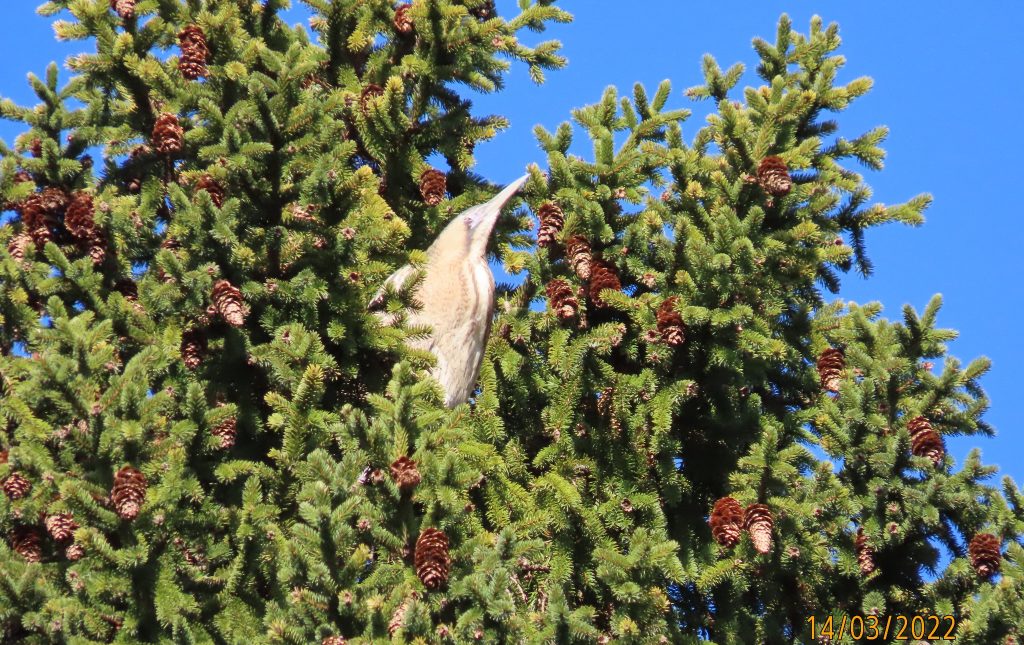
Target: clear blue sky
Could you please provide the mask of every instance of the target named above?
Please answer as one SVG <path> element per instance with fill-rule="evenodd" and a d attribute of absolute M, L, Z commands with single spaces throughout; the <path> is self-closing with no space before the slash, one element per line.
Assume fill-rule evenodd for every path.
<path fill-rule="evenodd" d="M 559 4 L 576 16 L 574 24 L 554 28 L 544 35 L 525 34 L 529 43 L 553 36 L 563 41 L 569 68 L 549 74 L 545 86 L 530 83 L 522 66 L 514 69 L 505 92 L 476 100 L 478 111 L 509 116 L 512 128 L 478 149 L 478 171 L 498 182 L 517 177 L 529 162 L 545 162 L 531 132 L 536 123 L 551 129 L 569 117 L 571 108 L 597 101 L 606 85 L 615 85 L 627 92 L 637 80 L 652 89 L 665 77 L 675 82 L 671 105 L 691 107 L 681 91 L 700 82 L 700 56 L 712 52 L 723 66 L 742 60 L 752 69 L 757 60 L 749 42 L 756 34 L 772 41 L 778 15 L 787 11 L 802 32 L 815 12 L 840 24 L 847 64 L 840 81 L 868 74 L 876 80 L 875 90 L 841 116 L 841 133 L 853 136 L 879 123 L 891 127 L 885 171 L 867 174 L 878 201 L 896 204 L 922 191 L 936 197 L 922 229 L 894 225 L 868 233 L 868 248 L 877 270 L 871 279 L 848 275 L 841 294 L 846 300 L 883 302 L 889 318 L 898 318 L 904 302 L 921 309 L 935 292 L 946 297 L 939 323 L 962 333 L 950 348 L 965 363 L 978 355 L 989 355 L 995 366 L 982 383 L 993 402 L 986 419 L 999 431 L 995 440 L 950 439 L 949 450 L 960 462 L 971 444 L 981 445 L 985 459 L 1024 483 L 1024 406 L 1021 391 L 1024 369 L 1024 344 L 1012 325 L 1024 310 L 1024 273 L 1020 265 L 1024 243 L 1018 199 L 1023 186 L 1024 121 L 1020 118 L 1024 95 L 1024 4 L 1005 2 L 834 2 L 686 2 L 678 0 L 563 0 Z M 56 43 L 47 20 L 35 15 L 33 0 L 4 3 L 5 33 L 0 42 L 0 94 L 25 104 L 33 101 L 24 76 L 30 70 L 42 75 L 49 60 L 62 60 L 82 45 Z M 12 124 L 0 121 L 0 137 L 10 144 L 17 131 Z M 498 0 L 499 13 L 513 14 L 514 1 Z M 295 8 L 288 19 L 304 23 L 305 13 Z M 688 138 L 700 125 L 699 115 L 689 121 Z"/>

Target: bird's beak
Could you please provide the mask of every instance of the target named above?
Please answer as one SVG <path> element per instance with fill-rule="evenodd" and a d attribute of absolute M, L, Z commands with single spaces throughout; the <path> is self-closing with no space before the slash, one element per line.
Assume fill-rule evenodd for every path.
<path fill-rule="evenodd" d="M 529 175 L 525 175 L 511 183 L 489 201 L 476 207 L 467 218 L 467 224 L 471 230 L 475 241 L 482 241 L 485 246 L 501 211 L 504 206 L 521 188 L 529 178 Z"/>

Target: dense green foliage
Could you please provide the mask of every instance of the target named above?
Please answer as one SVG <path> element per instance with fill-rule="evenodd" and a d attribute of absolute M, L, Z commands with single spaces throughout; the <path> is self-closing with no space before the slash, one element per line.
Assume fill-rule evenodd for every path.
<path fill-rule="evenodd" d="M 471 402 L 448 411 L 424 369 L 432 357 L 403 347 L 403 337 L 423 330 L 381 326 L 365 304 L 397 265 L 423 262 L 422 250 L 453 215 L 494 191 L 472 171 L 474 147 L 507 125 L 503 117 L 475 115 L 469 94 L 500 90 L 510 60 L 526 62 L 535 81 L 563 65 L 555 42 L 527 45 L 518 34 L 571 19 L 550 0 L 520 0 L 518 16 L 498 16 L 487 0 L 419 0 L 397 7 L 388 0 L 308 0 L 313 35 L 278 18 L 288 0 L 54 0 L 41 7 L 62 39 L 91 39 L 96 51 L 71 58 L 72 78 L 62 85 L 55 65 L 34 84 L 38 107 L 0 103 L 0 115 L 27 126 L 13 149 L 0 143 L 0 193 L 12 215 L 0 230 L 0 482 L 0 634 L 10 643 L 313 643 L 338 635 L 351 642 L 649 643 L 654 642 L 809 642 L 808 616 L 935 614 L 956 616 L 961 643 L 996 643 L 1024 624 L 1024 497 L 1009 478 L 997 490 L 980 458 L 923 457 L 906 426 L 923 417 L 939 436 L 985 435 L 984 358 L 963 366 L 945 350 L 955 333 L 936 326 L 939 299 L 897 323 L 880 318 L 880 305 L 828 304 L 846 270 L 870 271 L 864 233 L 887 222 L 921 223 L 928 196 L 896 206 L 878 206 L 852 162 L 880 170 L 884 127 L 847 139 L 831 117 L 870 89 L 869 78 L 839 85 L 838 29 L 815 20 L 803 36 L 783 16 L 774 43 L 755 40 L 762 86 L 736 91 L 743 69 L 704 61 L 704 82 L 687 96 L 715 103 L 706 125 L 684 142 L 685 109 L 668 109 L 670 84 L 623 99 L 612 89 L 553 133 L 537 130 L 548 170 L 533 165 L 524 200 L 536 214 L 555 204 L 564 216 L 547 246 L 533 246 L 525 211 L 501 220 L 492 251 L 522 283 L 502 288 L 478 393 Z M 772 545 L 763 553 L 746 532 L 734 547 L 715 540 L 707 517 L 724 496 L 770 508 Z M 439 587 L 425 586 L 416 539 L 428 527 L 445 532 L 451 569 Z M 979 576 L 966 546 L 979 533 L 994 534 L 1006 549 L 998 576 Z M 419 184 L 429 161 L 444 161 L 448 197 L 431 207 Z M 842 348 L 845 362 L 834 393 L 825 389 L 815 360 L 829 347 Z M 187 26 L 199 26 L 209 54 L 185 66 Z M 388 468 L 404 455 L 415 461 L 419 483 L 403 488 Z M 572 287 L 569 309 L 541 305 L 558 279 Z M 780 190 L 765 180 L 764 160 L 775 156 L 790 187 Z M 569 153 L 581 132 L 594 144 L 591 160 Z M 72 536 L 55 535 L 55 517 L 73 518 Z M 408 289 L 387 303 L 396 312 L 411 302 Z"/>

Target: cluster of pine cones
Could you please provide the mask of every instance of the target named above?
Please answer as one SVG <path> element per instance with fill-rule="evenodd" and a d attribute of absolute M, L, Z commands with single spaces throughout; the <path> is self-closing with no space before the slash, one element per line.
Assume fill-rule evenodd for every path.
<path fill-rule="evenodd" d="M 756 503 L 743 508 L 737 500 L 731 497 L 725 497 L 715 501 L 709 521 L 713 537 L 722 546 L 728 548 L 735 546 L 740 540 L 742 530 L 747 530 L 754 548 L 760 553 L 769 553 L 773 546 L 772 532 L 774 520 L 770 509 L 767 505 Z"/>
<path fill-rule="evenodd" d="M 146 496 L 147 480 L 141 472 L 132 466 L 125 466 L 115 474 L 109 500 L 118 516 L 124 520 L 131 521 L 137 517 Z M 46 515 L 43 524 L 47 532 L 55 543 L 63 545 L 65 557 L 71 561 L 79 560 L 85 553 L 83 546 L 73 541 L 74 532 L 80 527 L 70 512 L 62 511 Z M 16 526 L 9 535 L 9 543 L 12 549 L 29 562 L 40 562 L 43 556 L 43 534 L 36 526 Z M 13 472 L 5 479 L 0 487 L 9 499 L 18 500 L 28 495 L 32 488 L 31 482 L 19 472 Z M 5 463 L 7 459 L 7 453 L 3 452 Z"/>

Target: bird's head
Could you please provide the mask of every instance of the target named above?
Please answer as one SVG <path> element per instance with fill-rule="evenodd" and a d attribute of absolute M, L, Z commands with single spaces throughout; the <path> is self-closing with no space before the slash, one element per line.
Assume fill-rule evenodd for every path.
<path fill-rule="evenodd" d="M 456 254 L 460 257 L 483 257 L 496 222 L 503 207 L 528 179 L 530 175 L 524 175 L 508 185 L 494 197 L 485 203 L 474 206 L 461 213 L 446 226 L 433 245 L 439 252 Z"/>

